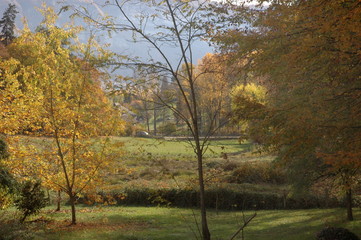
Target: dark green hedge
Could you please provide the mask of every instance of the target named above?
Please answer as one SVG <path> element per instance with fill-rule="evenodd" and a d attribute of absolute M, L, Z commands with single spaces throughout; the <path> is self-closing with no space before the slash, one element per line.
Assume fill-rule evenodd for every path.
<path fill-rule="evenodd" d="M 241 210 L 262 209 L 304 209 L 311 208 L 334 207 L 339 207 L 342 205 L 335 199 L 327 199 L 319 198 L 316 196 L 310 196 L 299 198 L 290 198 L 284 199 L 284 197 L 275 193 L 261 193 L 241 192 L 220 188 L 206 191 L 206 207 L 209 208 L 228 210 L 233 209 Z M 109 196 L 116 201 L 116 204 L 121 205 L 159 206 L 186 207 L 199 207 L 199 195 L 197 191 L 185 189 L 158 189 L 136 188 L 128 188 L 120 192 L 103 193 L 99 193 L 105 199 L 109 198 Z M 82 199 L 80 199 L 80 203 L 88 202 L 86 196 Z"/>

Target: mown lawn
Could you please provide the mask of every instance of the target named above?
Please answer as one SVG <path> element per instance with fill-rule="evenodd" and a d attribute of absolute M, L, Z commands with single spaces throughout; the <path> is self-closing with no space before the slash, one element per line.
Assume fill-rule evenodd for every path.
<path fill-rule="evenodd" d="M 112 141 L 121 141 L 125 144 L 124 148 L 126 152 L 142 154 L 144 153 L 149 154 L 160 156 L 167 156 L 168 158 L 191 157 L 193 158 L 195 156 L 194 152 L 190 143 L 186 141 L 168 140 L 148 138 L 121 137 L 120 137 L 112 137 Z M 222 152 L 229 153 L 235 153 L 249 150 L 251 146 L 249 143 L 239 144 L 238 140 L 234 139 L 229 139 L 225 140 L 212 140 L 206 153 L 206 157 L 219 157 Z"/>
<path fill-rule="evenodd" d="M 68 226 L 70 216 L 69 209 L 60 213 L 55 213 L 48 209 L 43 211 L 37 218 L 46 219 L 46 224 L 36 232 L 35 239 L 44 240 L 77 240 L 90 239 L 113 240 L 186 240 L 196 239 L 197 226 L 191 209 L 186 209 L 151 207 L 106 207 L 98 208 L 78 207 L 78 225 L 74 227 Z M 326 226 L 346 227 L 355 233 L 361 236 L 361 220 L 350 222 L 345 221 L 345 211 L 341 209 L 311 209 L 309 210 L 292 210 L 258 211 L 257 216 L 244 231 L 244 239 L 255 240 L 273 239 L 278 240 L 309 240 L 314 239 L 315 233 Z M 210 211 L 208 215 L 211 232 L 214 240 L 228 239 L 235 232 L 242 222 L 242 212 L 218 212 Z M 361 219 L 361 209 L 355 209 L 355 219 Z M 248 211 L 244 215 L 249 216 L 254 212 Z M 198 210 L 194 210 L 195 215 L 198 219 Z"/>

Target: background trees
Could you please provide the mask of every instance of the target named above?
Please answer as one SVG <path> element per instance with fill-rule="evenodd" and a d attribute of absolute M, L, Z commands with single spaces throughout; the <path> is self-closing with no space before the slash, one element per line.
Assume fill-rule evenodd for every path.
<path fill-rule="evenodd" d="M 232 70 L 232 66 L 227 66 L 227 55 L 208 54 L 204 56 L 196 67 L 196 70 L 199 75 L 196 84 L 196 90 L 200 108 L 199 113 L 201 121 L 201 134 L 207 134 L 206 130 L 212 129 L 212 131 L 218 131 L 229 122 L 231 110 L 230 97 L 229 92 L 230 94 L 232 87 L 240 80 L 236 77 L 231 77 L 230 73 Z"/>
<path fill-rule="evenodd" d="M 8 7 L 3 14 L 3 16 L 1 20 L 0 21 L 1 34 L 0 35 L 1 42 L 5 45 L 6 45 L 10 44 L 13 39 L 15 38 L 14 34 L 15 26 L 15 22 L 16 14 L 19 12 L 16 10 L 16 6 L 13 4 L 9 4 Z"/>

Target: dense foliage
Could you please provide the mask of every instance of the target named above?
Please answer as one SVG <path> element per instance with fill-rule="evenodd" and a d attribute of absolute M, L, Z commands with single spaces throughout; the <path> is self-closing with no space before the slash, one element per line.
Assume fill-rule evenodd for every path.
<path fill-rule="evenodd" d="M 242 56 L 250 60 L 250 68 L 244 69 L 253 75 L 265 78 L 261 84 L 267 89 L 266 105 L 248 110 L 238 116 L 245 119 L 254 118 L 251 133 L 260 138 L 268 150 L 276 152 L 281 160 L 289 170 L 294 181 L 299 186 L 308 186 L 327 177 L 332 177 L 345 195 L 347 200 L 348 218 L 352 220 L 351 203 L 351 191 L 357 182 L 360 168 L 360 150 L 361 129 L 359 124 L 361 104 L 360 100 L 360 53 L 361 39 L 360 16 L 361 6 L 359 1 L 350 0 L 324 1 L 292 1 L 270 1 L 268 8 L 259 6 L 262 10 L 234 8 L 232 19 L 232 24 L 236 24 L 237 16 L 241 19 L 252 14 L 253 18 L 248 20 L 251 28 L 237 28 L 215 35 L 214 40 L 220 44 L 221 50 L 237 58 Z"/>

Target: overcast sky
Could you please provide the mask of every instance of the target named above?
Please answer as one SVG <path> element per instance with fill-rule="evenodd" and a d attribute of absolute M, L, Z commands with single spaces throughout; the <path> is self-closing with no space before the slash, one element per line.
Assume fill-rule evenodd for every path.
<path fill-rule="evenodd" d="M 104 0 L 61 0 L 62 3 L 58 0 L 0 0 L 0 10 L 2 14 L 7 7 L 9 3 L 15 4 L 19 12 L 16 22 L 18 28 L 22 29 L 23 25 L 21 19 L 25 17 L 31 29 L 35 29 L 38 26 L 42 19 L 41 14 L 35 9 L 41 6 L 42 2 L 45 2 L 48 6 L 52 6 L 58 12 L 61 7 L 66 4 L 73 4 L 77 6 L 81 6 L 86 7 L 89 12 L 94 16 L 108 14 L 106 15 L 118 16 L 120 15 L 119 10 L 114 7 L 109 7 L 105 8 L 101 5 Z M 161 60 L 160 56 L 153 52 L 148 50 L 147 46 L 141 43 L 134 43 L 131 39 L 131 35 L 128 33 L 120 33 L 114 34 L 112 38 L 109 38 L 105 33 L 101 39 L 105 43 L 110 43 L 112 50 L 120 54 L 147 57 L 152 57 L 158 60 Z M 208 52 L 212 52 L 212 48 L 206 43 L 200 41 L 195 43 L 193 47 L 194 51 L 193 53 L 194 59 L 200 59 Z M 177 48 L 166 47 L 165 50 L 172 62 L 176 62 L 180 55 L 180 53 Z M 69 13 L 61 13 L 59 20 L 60 24 L 69 21 Z"/>

